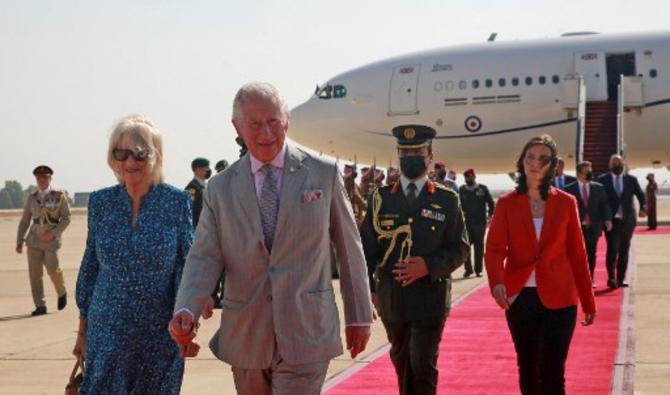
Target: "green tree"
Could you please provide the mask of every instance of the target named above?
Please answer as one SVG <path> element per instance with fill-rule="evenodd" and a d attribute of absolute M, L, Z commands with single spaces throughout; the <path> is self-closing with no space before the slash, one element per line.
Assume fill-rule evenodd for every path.
<path fill-rule="evenodd" d="M 9 209 L 13 208 L 11 198 L 8 192 L 7 192 L 4 188 L 0 190 L 0 209 Z"/>
<path fill-rule="evenodd" d="M 12 180 L 8 180 L 10 181 L 5 181 L 5 186 L 4 190 L 8 191 L 12 204 L 12 208 L 22 208 L 25 200 L 24 192 L 21 185 L 18 181 Z"/>

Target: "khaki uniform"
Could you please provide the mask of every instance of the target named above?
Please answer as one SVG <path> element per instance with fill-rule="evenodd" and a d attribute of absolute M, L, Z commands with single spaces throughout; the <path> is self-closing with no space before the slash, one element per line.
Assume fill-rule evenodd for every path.
<path fill-rule="evenodd" d="M 63 275 L 58 262 L 57 252 L 61 244 L 61 235 L 70 222 L 70 212 L 66 197 L 62 192 L 52 190 L 42 198 L 38 191 L 31 193 L 27 199 L 17 233 L 17 245 L 21 245 L 26 242 L 30 281 L 33 299 L 36 307 L 45 306 L 43 282 L 43 266 L 45 266 L 59 297 L 66 293 Z M 53 232 L 57 237 L 51 241 L 44 241 L 39 238 L 47 231 Z"/>

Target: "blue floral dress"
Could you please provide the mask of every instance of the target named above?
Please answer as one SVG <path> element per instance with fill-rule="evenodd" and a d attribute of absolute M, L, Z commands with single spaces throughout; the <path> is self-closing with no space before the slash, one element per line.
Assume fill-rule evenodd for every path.
<path fill-rule="evenodd" d="M 76 299 L 82 317 L 88 320 L 85 361 L 87 370 L 79 394 L 179 394 L 185 365 L 176 345 L 170 338 L 167 329 L 171 317 L 186 256 L 191 246 L 193 237 L 191 199 L 185 192 L 166 184 L 159 184 L 151 189 L 142 199 L 135 226 L 131 225 L 131 200 L 124 186 L 119 185 L 94 192 L 90 195 L 88 215 L 88 236 L 84 255 L 77 280 Z"/>

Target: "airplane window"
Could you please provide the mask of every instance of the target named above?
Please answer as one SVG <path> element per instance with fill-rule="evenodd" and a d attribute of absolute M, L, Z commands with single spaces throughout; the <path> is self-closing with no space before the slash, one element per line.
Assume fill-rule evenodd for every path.
<path fill-rule="evenodd" d="M 656 78 L 657 76 L 657 70 L 655 69 L 650 69 L 649 74 L 650 77 L 652 78 Z"/>
<path fill-rule="evenodd" d="M 512 85 L 514 86 L 518 86 L 519 82 L 519 79 L 517 77 L 513 77 L 515 78 L 512 78 Z"/>
<path fill-rule="evenodd" d="M 500 78 L 498 82 L 498 83 L 500 87 L 504 87 L 506 84 L 506 80 L 504 78 Z"/>
<path fill-rule="evenodd" d="M 476 79 L 471 82 L 471 84 L 472 88 L 476 89 L 479 88 L 479 80 Z"/>
<path fill-rule="evenodd" d="M 559 76 L 557 75 L 553 75 L 552 77 L 552 81 L 554 84 L 558 84 L 560 80 Z"/>
<path fill-rule="evenodd" d="M 492 88 L 493 83 L 491 79 L 486 79 L 485 82 L 486 87 L 490 88 L 491 86 Z"/>
<path fill-rule="evenodd" d="M 544 76 L 540 76 L 538 79 L 539 84 L 544 85 L 546 81 L 546 77 Z"/>
<path fill-rule="evenodd" d="M 459 80 L 459 89 L 463 90 L 466 89 L 467 85 L 467 82 L 465 80 L 461 80 L 460 82 Z"/>
<path fill-rule="evenodd" d="M 532 76 L 531 78 L 530 76 L 525 78 L 525 84 L 528 85 L 532 85 L 533 81 Z"/>
<path fill-rule="evenodd" d="M 333 97 L 336 98 L 342 98 L 346 96 L 346 87 L 343 85 L 335 85 L 333 91 Z"/>
<path fill-rule="evenodd" d="M 329 99 L 332 97 L 332 93 L 333 87 L 329 84 L 328 84 L 323 87 L 317 92 L 317 96 L 321 99 Z"/>

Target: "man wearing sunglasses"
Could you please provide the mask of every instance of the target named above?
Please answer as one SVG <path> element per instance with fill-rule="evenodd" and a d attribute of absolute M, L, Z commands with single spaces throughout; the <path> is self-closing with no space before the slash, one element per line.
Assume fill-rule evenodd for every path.
<path fill-rule="evenodd" d="M 27 253 L 31 290 L 35 308 L 31 315 L 36 316 L 47 314 L 47 310 L 45 302 L 43 282 L 43 266 L 45 266 L 58 295 L 57 309 L 61 310 L 67 305 L 67 296 L 63 274 L 59 266 L 57 252 L 61 245 L 60 238 L 62 233 L 70 222 L 70 213 L 67 199 L 64 193 L 51 188 L 50 184 L 53 171 L 49 166 L 42 165 L 35 168 L 33 173 L 36 178 L 37 189 L 28 196 L 18 229 L 17 236 L 16 252 L 22 254 L 24 241 L 27 247 Z"/>

